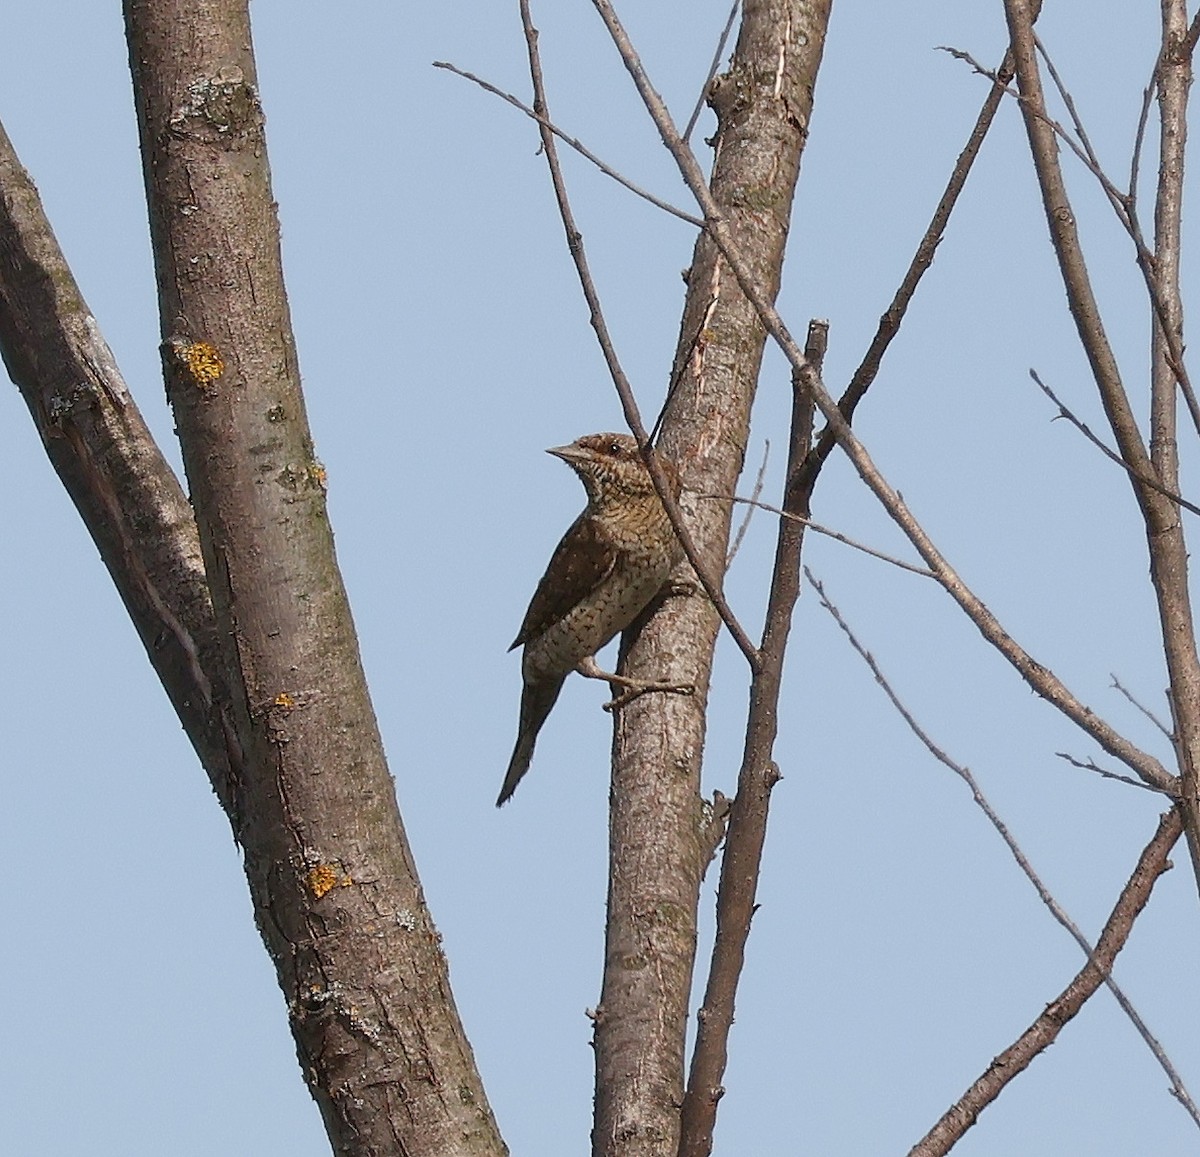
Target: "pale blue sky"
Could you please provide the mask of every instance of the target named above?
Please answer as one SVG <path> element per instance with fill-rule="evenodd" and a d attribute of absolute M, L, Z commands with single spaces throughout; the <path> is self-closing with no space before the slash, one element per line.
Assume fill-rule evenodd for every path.
<path fill-rule="evenodd" d="M 446 58 L 521 94 L 528 90 L 515 2 L 314 5 L 257 0 L 255 30 L 289 287 L 308 402 L 367 668 L 410 836 L 451 964 L 454 990 L 505 1137 L 518 1157 L 586 1152 L 592 1079 L 587 1009 L 598 1001 L 605 883 L 608 726 L 602 686 L 574 679 L 542 736 L 531 773 L 503 813 L 492 806 L 515 732 L 520 664 L 506 650 L 554 542 L 583 503 L 578 483 L 542 449 L 621 422 L 568 261 L 532 124 L 430 61 Z M 5 804 L 0 823 L 8 870 L 6 1047 L 0 1050 L 0 1148 L 31 1157 L 319 1156 L 329 1149 L 296 1065 L 282 998 L 256 933 L 231 835 L 70 503 L 50 470 L 15 390 L 0 391 L 6 661 L 0 679 Z M 763 1157 L 903 1153 L 1076 972 L 1080 953 L 1048 916 L 959 782 L 923 754 L 807 590 L 799 607 L 783 702 L 771 833 L 720 1116 L 717 1151 Z M 1165 714 L 1143 539 L 1123 477 L 1053 414 L 1026 376 L 1032 365 L 1099 429 L 1102 419 L 1063 304 L 1015 108 L 1005 109 L 910 318 L 858 420 L 866 444 L 959 570 L 1025 645 L 1134 740 L 1166 759 L 1165 743 L 1108 687 L 1110 672 Z M 1002 4 L 945 0 L 863 5 L 839 2 L 822 71 L 781 301 L 795 331 L 816 314 L 832 321 L 827 382 L 843 385 L 892 294 L 984 96 L 984 82 L 934 46 L 949 43 L 996 63 L 1004 49 Z M 1064 720 L 1033 697 L 933 585 L 826 541 L 809 540 L 807 560 L 933 736 L 976 773 L 1061 902 L 1093 936 L 1157 821 L 1157 798 L 1068 768 L 1054 753 L 1097 754 Z M 0 116 L 39 187 L 64 249 L 136 396 L 173 460 L 119 5 L 82 0 L 7 0 L 0 39 Z M 1141 1042 L 1107 996 L 1099 996 L 960 1144 L 966 1157 L 1194 1153 L 1197 1135 Z M 569 157 L 578 217 L 623 357 L 648 414 L 658 407 L 674 344 L 692 233 Z M 630 177 L 688 205 L 589 3 L 535 4 L 555 118 Z M 1140 93 L 1152 67 L 1157 6 L 1063 0 L 1040 25 L 1114 174 L 1123 179 Z M 1195 886 L 1181 846 L 1117 973 L 1199 1095 L 1200 1018 L 1189 988 L 1200 939 Z M 681 122 L 689 115 L 727 9 L 726 0 L 621 6 L 652 76 Z M 1128 245 L 1079 167 L 1069 166 L 1102 300 L 1129 383 L 1143 409 L 1146 315 Z M 723 643 L 713 698 L 706 786 L 732 791 L 744 718 L 745 664 Z M 815 516 L 884 550 L 907 550 L 842 461 L 823 478 Z M 775 530 L 760 514 L 729 579 L 730 598 L 756 632 Z M 788 374 L 773 355 L 764 374 L 750 458 L 785 438 Z M 776 451 L 765 497 L 779 488 Z"/>

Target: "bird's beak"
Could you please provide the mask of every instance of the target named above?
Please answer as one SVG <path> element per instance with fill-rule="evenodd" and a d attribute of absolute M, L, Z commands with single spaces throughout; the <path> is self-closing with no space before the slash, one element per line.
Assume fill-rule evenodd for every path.
<path fill-rule="evenodd" d="M 573 444 L 549 448 L 546 452 L 561 459 L 569 464 L 587 460 L 589 456 L 586 451 Z"/>

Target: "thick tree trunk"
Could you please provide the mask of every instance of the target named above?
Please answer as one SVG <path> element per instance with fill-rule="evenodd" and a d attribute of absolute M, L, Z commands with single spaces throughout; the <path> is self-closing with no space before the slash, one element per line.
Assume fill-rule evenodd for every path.
<path fill-rule="evenodd" d="M 707 598 L 667 599 L 623 654 L 626 671 L 633 676 L 695 683 L 696 696 L 645 695 L 622 709 L 616 721 L 611 825 L 609 910 L 603 991 L 595 1031 L 597 1085 L 593 1152 L 596 1157 L 661 1157 L 678 1149 L 684 1070 L 684 1043 L 695 951 L 703 814 L 699 789 L 709 671 L 719 620 Z M 747 0 L 731 71 L 714 82 L 711 99 L 719 121 L 711 189 L 772 300 L 778 290 L 794 192 L 830 10 L 830 0 Z M 717 574 L 723 570 L 731 513 L 729 503 L 689 500 L 690 494 L 732 494 L 742 468 L 751 408 L 767 334 L 706 233 L 696 244 L 660 448 L 682 468 L 684 503 L 694 540 Z"/>
<path fill-rule="evenodd" d="M 325 478 L 308 431 L 282 273 L 246 1 L 128 0 L 125 7 L 159 289 L 167 387 L 182 445 L 237 735 L 245 755 L 234 818 L 259 925 L 286 997 L 300 1060 L 338 1154 L 498 1154 L 504 1152 L 450 994 L 446 966 L 406 841 L 367 690 L 326 513 Z"/>

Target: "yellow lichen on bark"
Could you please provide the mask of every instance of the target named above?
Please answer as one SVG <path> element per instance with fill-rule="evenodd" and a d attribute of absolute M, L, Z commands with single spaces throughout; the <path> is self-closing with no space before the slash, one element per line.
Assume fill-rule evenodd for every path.
<path fill-rule="evenodd" d="M 335 887 L 346 887 L 351 885 L 352 881 L 349 876 L 341 875 L 333 865 L 321 863 L 311 869 L 307 876 L 307 882 L 310 890 L 316 899 L 320 899 Z"/>
<path fill-rule="evenodd" d="M 184 346 L 182 350 L 183 358 L 190 374 L 197 385 L 206 386 L 220 377 L 224 370 L 225 366 L 215 346 L 205 341 L 197 341 Z"/>

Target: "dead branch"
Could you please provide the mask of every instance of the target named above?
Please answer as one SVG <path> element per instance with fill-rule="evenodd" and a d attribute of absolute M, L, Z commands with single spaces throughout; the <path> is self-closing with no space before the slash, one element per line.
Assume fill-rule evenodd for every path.
<path fill-rule="evenodd" d="M 909 1157 L 943 1157 L 976 1121 L 980 1113 L 1000 1095 L 1004 1088 L 1056 1039 L 1060 1032 L 1106 979 L 1137 918 L 1148 902 L 1156 880 L 1171 867 L 1168 856 L 1184 827 L 1178 807 L 1162 815 L 1157 830 L 1141 855 L 1132 875 L 1117 900 L 1089 961 L 1057 998 L 1048 1005 L 1021 1037 L 996 1057 L 969 1089 L 959 1098 L 919 1143 L 910 1150 Z M 1173 1092 L 1195 1119 L 1196 1111 L 1182 1086 L 1172 1077 Z M 1155 1055 L 1164 1064 L 1160 1046 Z"/>
<path fill-rule="evenodd" d="M 1174 743 L 1174 737 L 1170 730 L 1151 709 L 1144 705 L 1127 689 L 1123 685 L 1115 674 L 1110 674 L 1111 686 L 1123 696 L 1149 720 L 1154 724 L 1167 739 Z"/>
<path fill-rule="evenodd" d="M 935 578 L 932 571 L 908 562 L 866 545 L 800 514 L 791 513 L 753 498 L 744 498 L 736 496 L 729 498 L 717 495 L 699 495 L 700 498 L 746 505 L 767 511 L 782 518 L 791 519 L 801 523 L 814 532 L 833 539 L 870 556 L 922 577 Z"/>
<path fill-rule="evenodd" d="M 1137 779 L 1114 772 L 1099 765 L 1093 760 L 1080 760 L 1064 752 L 1055 752 L 1057 756 L 1076 768 L 1093 772 L 1103 778 L 1121 782 L 1141 789 L 1166 795 L 1168 794 Z M 1167 798 L 1176 798 L 1169 794 Z"/>
<path fill-rule="evenodd" d="M 773 755 L 784 660 L 794 607 L 800 591 L 800 561 L 804 522 L 782 517 L 780 524 L 760 653 L 763 662 L 752 680 L 743 760 L 729 820 L 717 899 L 716 934 L 705 993 L 696 1021 L 696 1038 L 681 1115 L 680 1157 L 706 1157 L 710 1153 L 738 987 L 755 904 L 771 791 L 780 778 Z M 811 440 L 814 409 L 810 394 L 794 376 L 783 510 L 790 512 L 808 503 L 801 476 Z M 810 322 L 806 353 L 809 365 L 819 374 L 828 341 L 828 322 Z"/>
<path fill-rule="evenodd" d="M 223 672 L 216 660 L 217 636 L 192 509 L 174 473 L 156 445 L 61 252 L 33 184 L 0 125 L 0 353 L 31 414 L 48 455 L 98 549 L 155 670 L 238 836 L 237 786 L 242 776 L 242 754 L 230 714 Z"/>
<path fill-rule="evenodd" d="M 742 0 L 735 0 L 732 4 L 725 24 L 721 33 L 697 101 L 683 131 L 684 141 L 689 140 L 692 132 L 707 102 L 710 86 L 718 71 L 722 57 Z"/>
<path fill-rule="evenodd" d="M 449 62 L 433 61 L 432 66 L 470 81 L 516 108 L 539 124 L 542 129 L 554 135 L 590 162 L 604 174 L 640 198 L 669 214 L 701 228 L 703 221 L 667 202 L 639 186 L 600 158 L 577 139 L 568 135 L 544 115 L 531 108 L 512 94 L 504 91 L 482 78 Z"/>
<path fill-rule="evenodd" d="M 1172 377 L 1171 391 L 1177 382 L 1188 406 L 1196 431 L 1200 434 L 1200 407 L 1185 364 L 1181 328 L 1173 323 L 1170 291 L 1162 283 L 1158 254 L 1164 252 L 1161 243 L 1156 239 L 1155 253 L 1148 249 L 1136 211 L 1136 179 L 1151 91 L 1158 92 L 1162 101 L 1162 92 L 1158 84 L 1158 75 L 1167 62 L 1161 54 L 1154 79 L 1145 91 L 1134 144 L 1130 186 L 1127 193 L 1121 194 L 1106 174 L 1092 145 L 1073 98 L 1042 42 L 1035 37 L 1035 45 L 1071 118 L 1076 138 L 1082 149 L 1081 158 L 1105 191 L 1122 225 L 1133 242 L 1137 259 L 1160 331 L 1157 337 L 1163 347 L 1161 357 Z M 1186 104 L 1186 85 L 1182 94 L 1175 84 L 1172 100 Z M 1183 160 L 1183 141 L 1176 141 L 1169 150 Z M 1160 140 L 1164 143 L 1173 135 L 1169 132 Z M 1179 124 L 1179 116 L 1171 120 Z"/>
<path fill-rule="evenodd" d="M 770 441 L 765 439 L 763 454 L 752 491 L 751 499 L 747 501 L 748 509 L 734 537 L 726 556 L 726 571 L 730 568 L 740 548 L 751 523 L 753 515 L 763 488 L 770 452 Z M 699 495 L 701 499 L 716 496 Z M 734 502 L 740 501 L 733 498 Z"/>
<path fill-rule="evenodd" d="M 1135 469 L 1118 454 L 1112 450 L 1080 419 L 1066 406 L 1052 389 L 1046 384 L 1035 370 L 1031 368 L 1028 375 L 1057 407 L 1059 411 L 1059 416 L 1070 422 L 1098 449 L 1108 458 L 1132 476 Z M 1200 515 L 1200 507 L 1170 490 L 1154 477 L 1137 475 L 1137 481 L 1167 498 L 1189 512 Z"/>
<path fill-rule="evenodd" d="M 1103 934 L 1095 949 L 1048 890 L 1006 825 L 987 799 L 970 769 L 954 760 L 933 741 L 900 699 L 871 653 L 863 646 L 838 609 L 828 597 L 821 584 L 806 567 L 805 575 L 816 591 L 823 607 L 829 612 L 854 649 L 869 667 L 875 679 L 908 727 L 934 758 L 955 773 L 970 789 L 974 800 L 1003 840 L 1019 866 L 1053 917 L 1073 938 L 1088 958 L 1088 967 L 1095 970 L 1097 984 L 1079 1000 L 1079 1007 L 1103 980 L 1171 1080 L 1173 1093 L 1200 1124 L 1200 1118 L 1175 1067 L 1128 998 L 1108 973 L 1113 959 L 1131 930 L 1133 921 L 1148 899 L 1150 882 L 1144 898 L 1123 927 L 1119 943 L 1109 958 L 1101 958 L 1105 942 Z M 993 1091 L 988 1101 L 981 1102 L 963 1126 L 963 1130 L 973 1124 L 980 1110 L 999 1094 L 1004 1085 L 1028 1065 L 1034 1056 L 1052 1043 L 1054 1036 L 1042 1036 L 1037 1048 L 1032 1047 L 1023 1064 L 1009 1075 L 1005 1066 L 999 1066 L 999 1072 L 1007 1077 Z M 953 1118 L 954 1125 L 963 1122 L 955 1107 L 943 1119 Z M 1174 843 L 1180 831 L 1177 814 L 1174 809 L 1163 820 L 1176 816 Z M 946 1146 L 947 1150 L 959 1137 L 955 1135 Z M 1163 858 L 1171 848 L 1169 843 L 1162 851 Z M 1127 781 L 1141 787 L 1147 786 L 1135 781 Z M 1062 1025 L 1055 1027 L 1055 1036 Z M 931 1153 L 945 1150 L 933 1149 Z"/>
<path fill-rule="evenodd" d="M 1160 626 L 1175 707 L 1181 779 L 1180 797 L 1194 873 L 1200 887 L 1200 657 L 1197 652 L 1187 580 L 1187 549 L 1176 505 L 1139 480 L 1143 477 L 1157 477 L 1169 490 L 1178 491 L 1173 478 L 1160 475 L 1155 457 L 1167 464 L 1174 450 L 1157 449 L 1165 405 L 1151 401 L 1156 449 L 1152 458 L 1139 431 L 1093 293 L 1059 161 L 1055 135 L 1044 122 L 1045 102 L 1034 43 L 1028 0 L 1004 0 L 1009 30 L 1016 61 L 1021 107 L 1051 237 L 1078 336 L 1087 357 L 1122 459 L 1131 466 L 1130 476 L 1145 522 L 1152 581 L 1159 610 Z M 1165 258 L 1157 253 L 1156 266 Z"/>
<path fill-rule="evenodd" d="M 966 143 L 957 160 L 929 223 L 889 306 L 881 317 L 874 337 L 838 402 L 839 407 L 847 422 L 851 422 L 856 408 L 877 376 L 888 348 L 898 333 L 921 281 L 931 265 L 963 188 L 1003 99 L 1005 87 L 1013 75 L 1011 54 L 1006 54 L 990 92 L 985 100 Z M 826 428 L 819 434 L 806 467 L 805 481 L 810 489 L 836 443 L 832 429 Z"/>
<path fill-rule="evenodd" d="M 1158 322 L 1167 344 L 1166 356 L 1186 402 L 1196 431 L 1200 434 L 1200 405 L 1184 361 L 1182 340 L 1172 331 L 1166 300 L 1160 291 L 1155 271 L 1156 258 L 1147 245 L 1135 210 L 1137 173 L 1151 91 L 1156 87 L 1156 82 L 1146 89 L 1134 145 L 1129 192 L 1122 192 L 1108 176 L 1093 149 L 1072 97 L 1056 70 L 1046 49 L 1035 36 L 1033 43 L 1038 54 L 1046 61 L 1048 71 L 1071 117 L 1076 134 L 1070 133 L 1046 111 L 1044 104 L 1040 107 L 1023 106 L 1022 113 L 1035 117 L 1065 145 L 1097 180 L 1123 228 L 1133 243 L 1136 257 Z M 1000 77 L 979 63 L 968 52 L 944 46 L 942 50 L 967 63 L 977 72 L 1000 84 Z M 1005 84 L 1002 92 L 1021 102 L 1021 93 Z"/>
<path fill-rule="evenodd" d="M 1168 790 L 1172 777 L 1157 759 L 1140 750 L 1075 697 L 1055 674 L 1032 658 L 1001 626 L 997 619 L 953 570 L 895 490 L 888 484 L 818 378 L 809 371 L 802 351 L 748 265 L 720 207 L 710 195 L 695 157 L 679 137 L 664 104 L 649 82 L 624 29 L 606 0 L 594 0 L 661 136 L 678 165 L 685 182 L 705 212 L 706 229 L 719 248 L 747 299 L 751 302 L 767 330 L 811 392 L 830 429 L 864 481 L 934 572 L 936 578 L 981 632 L 1041 697 L 1047 700 L 1147 782 Z"/>

